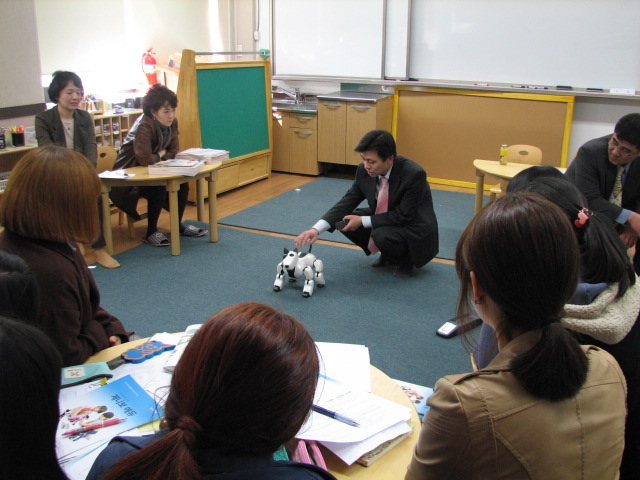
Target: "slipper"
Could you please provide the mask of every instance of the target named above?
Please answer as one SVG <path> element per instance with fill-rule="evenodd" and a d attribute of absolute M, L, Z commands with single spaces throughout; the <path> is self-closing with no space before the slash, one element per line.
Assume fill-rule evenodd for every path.
<path fill-rule="evenodd" d="M 170 246 L 170 241 L 165 235 L 160 232 L 156 232 L 143 239 L 143 242 L 150 245 L 155 247 L 159 247 Z"/>
<path fill-rule="evenodd" d="M 180 235 L 187 237 L 201 237 L 207 234 L 209 230 L 202 228 L 198 228 L 192 225 L 188 225 L 185 229 Z"/>

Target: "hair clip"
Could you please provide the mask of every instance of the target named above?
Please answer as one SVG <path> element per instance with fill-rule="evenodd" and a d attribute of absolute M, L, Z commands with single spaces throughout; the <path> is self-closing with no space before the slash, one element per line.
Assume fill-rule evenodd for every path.
<path fill-rule="evenodd" d="M 589 210 L 587 208 L 583 208 L 578 212 L 577 216 L 578 218 L 574 221 L 574 225 L 578 228 L 583 228 L 593 213 Z"/>

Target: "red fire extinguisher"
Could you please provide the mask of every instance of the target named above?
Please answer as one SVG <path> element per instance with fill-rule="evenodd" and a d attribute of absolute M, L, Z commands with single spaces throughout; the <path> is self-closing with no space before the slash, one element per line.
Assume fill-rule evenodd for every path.
<path fill-rule="evenodd" d="M 157 83 L 156 64 L 155 54 L 152 47 L 142 54 L 142 68 L 145 74 L 150 85 L 153 85 Z"/>

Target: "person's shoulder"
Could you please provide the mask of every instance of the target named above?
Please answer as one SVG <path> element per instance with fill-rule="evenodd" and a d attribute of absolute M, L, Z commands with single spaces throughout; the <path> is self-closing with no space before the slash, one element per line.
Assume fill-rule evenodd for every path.
<path fill-rule="evenodd" d="M 401 169 L 406 172 L 421 173 L 425 172 L 424 168 L 416 162 L 406 157 L 399 155 L 397 155 L 394 162 L 394 166 L 398 166 Z"/>
<path fill-rule="evenodd" d="M 157 440 L 166 434 L 166 430 L 161 431 L 149 436 L 138 437 L 118 436 L 114 437 L 103 451 L 97 457 L 86 480 L 100 479 L 102 475 L 105 472 L 121 459 L 130 454 L 139 451 Z"/>
<path fill-rule="evenodd" d="M 599 137 L 590 140 L 584 143 L 580 149 L 588 151 L 607 149 L 610 140 L 613 134 L 603 136 Z"/>
<path fill-rule="evenodd" d="M 44 111 L 40 113 L 35 116 L 36 119 L 43 120 L 47 122 L 51 122 L 55 117 L 55 112 L 57 111 L 57 107 L 55 104 L 53 107 Z"/>
<path fill-rule="evenodd" d="M 582 347 L 586 354 L 589 362 L 589 367 L 587 379 L 583 388 L 593 386 L 599 386 L 605 384 L 613 385 L 615 384 L 622 385 L 626 392 L 626 382 L 625 377 L 616 359 L 607 351 L 599 347 L 591 345 L 583 345 Z"/>

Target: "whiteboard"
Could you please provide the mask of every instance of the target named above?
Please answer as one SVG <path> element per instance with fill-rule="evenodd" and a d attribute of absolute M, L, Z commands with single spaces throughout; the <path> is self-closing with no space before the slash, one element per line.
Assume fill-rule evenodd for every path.
<path fill-rule="evenodd" d="M 412 0 L 410 59 L 410 76 L 414 78 L 553 85 L 570 85 L 575 87 L 620 88 L 632 88 L 640 90 L 640 0 Z"/>
<path fill-rule="evenodd" d="M 344 77 L 381 78 L 383 65 L 384 15 L 384 0 L 273 0 L 273 75 L 294 75 Z"/>
<path fill-rule="evenodd" d="M 403 63 L 409 58 L 408 77 L 424 80 L 442 80 L 514 84 L 569 85 L 579 88 L 632 88 L 640 91 L 640 0 L 415 0 L 407 1 L 385 0 L 273 0 L 273 58 L 275 75 L 294 75 L 375 78 L 403 76 Z M 410 24 L 410 41 L 407 47 L 407 24 Z"/>

